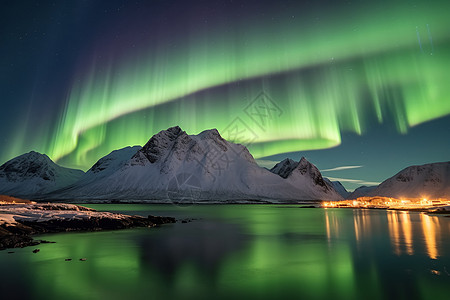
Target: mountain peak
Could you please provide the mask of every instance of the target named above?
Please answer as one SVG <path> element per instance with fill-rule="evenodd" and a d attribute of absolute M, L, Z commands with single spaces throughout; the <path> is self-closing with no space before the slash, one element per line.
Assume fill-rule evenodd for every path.
<path fill-rule="evenodd" d="M 65 168 L 57 165 L 46 155 L 35 151 L 31 151 L 5 162 L 0 168 L 0 194 L 28 195 L 32 195 L 37 192 L 44 193 L 49 191 L 72 183 L 79 179 L 85 172 L 78 170 Z"/>
<path fill-rule="evenodd" d="M 400 198 L 406 197 L 413 198 L 448 198 L 450 195 L 450 161 L 448 162 L 443 162 L 420 165 L 416 165 L 405 168 L 393 176 L 387 179 L 371 191 L 367 193 L 367 196 L 384 196 Z"/>
<path fill-rule="evenodd" d="M 303 175 L 307 174 L 311 177 L 313 178 L 315 184 L 316 184 L 323 187 L 327 187 L 327 185 L 322 176 L 320 172 L 316 166 L 308 161 L 305 157 L 302 157 L 296 169 L 297 170 Z"/>
<path fill-rule="evenodd" d="M 221 136 L 217 129 L 212 129 L 203 131 L 194 137 L 198 140 L 202 141 L 206 141 L 209 146 L 208 148 L 212 147 L 218 149 L 219 149 L 225 153 L 228 149 L 228 145 L 227 147 L 228 142 Z M 205 149 L 203 150 L 207 150 L 209 149 Z"/>
<path fill-rule="evenodd" d="M 217 129 L 213 128 L 214 129 L 205 130 L 198 134 L 197 136 L 202 139 L 217 139 L 224 140 L 220 134 Z"/>
<path fill-rule="evenodd" d="M 27 177 L 31 177 L 36 174 L 43 173 L 42 175 L 44 179 L 49 180 L 52 178 L 52 171 L 48 172 L 47 170 L 51 164 L 54 164 L 48 156 L 34 151 L 29 152 L 21 155 L 8 161 L 0 166 L 0 177 L 5 177 L 9 180 L 14 180 L 22 175 L 26 175 Z"/>
<path fill-rule="evenodd" d="M 25 153 L 23 154 L 17 157 L 17 158 L 33 160 L 37 160 L 36 159 L 48 162 L 52 162 L 50 158 L 45 154 L 40 153 L 35 151 L 31 151 L 27 153 Z"/>
<path fill-rule="evenodd" d="M 214 153 L 221 152 L 225 153 L 231 148 L 235 149 L 237 153 L 241 154 L 249 161 L 254 162 L 253 158 L 244 146 L 227 142 L 220 134 L 217 129 L 212 129 L 203 131 L 197 135 L 189 135 L 178 126 L 175 126 L 161 131 L 153 136 L 132 158 L 132 164 L 144 165 L 149 162 L 154 163 L 159 162 L 163 163 L 174 158 L 179 161 L 184 160 L 201 160 L 200 156 L 209 151 L 214 151 Z"/>
<path fill-rule="evenodd" d="M 185 131 L 183 131 L 179 126 L 175 126 L 167 129 L 168 130 L 163 130 L 151 137 L 150 139 L 132 158 L 141 164 L 145 163 L 145 159 L 151 163 L 155 163 L 159 158 L 161 158 L 166 151 L 173 147 L 174 142 L 180 137 L 188 137 Z"/>
<path fill-rule="evenodd" d="M 324 188 L 327 190 L 331 187 L 326 184 L 326 183 L 317 167 L 311 163 L 304 157 L 302 157 L 299 162 L 295 162 L 294 160 L 287 158 L 274 166 L 270 171 L 273 173 L 277 174 L 283 178 L 293 177 L 295 173 L 299 174 L 304 177 L 311 177 L 315 184 Z"/>
<path fill-rule="evenodd" d="M 304 175 L 307 173 L 314 175 L 320 174 L 319 170 L 304 157 L 302 157 L 299 162 L 297 162 L 289 158 L 287 158 L 282 161 L 274 166 L 270 171 L 279 175 L 284 178 L 289 177 L 296 169 L 300 174 Z"/>
<path fill-rule="evenodd" d="M 159 131 L 161 132 L 159 133 L 167 132 L 175 135 L 179 135 L 180 133 L 184 132 L 178 125 L 176 126 L 171 127 L 166 130 Z"/>
<path fill-rule="evenodd" d="M 301 164 L 310 164 L 310 162 L 303 156 L 302 156 L 299 162 Z"/>
<path fill-rule="evenodd" d="M 273 173 L 277 174 L 283 178 L 287 178 L 298 165 L 299 163 L 289 158 L 286 158 L 280 162 L 275 165 L 270 171 Z"/>
<path fill-rule="evenodd" d="M 297 168 L 300 172 L 303 175 L 307 173 L 313 173 L 315 174 L 320 173 L 316 166 L 311 163 L 304 157 L 302 157 L 299 162 Z"/>

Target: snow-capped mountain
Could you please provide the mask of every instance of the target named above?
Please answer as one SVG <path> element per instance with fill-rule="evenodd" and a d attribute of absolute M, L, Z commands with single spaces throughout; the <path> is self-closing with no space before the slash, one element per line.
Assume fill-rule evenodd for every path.
<path fill-rule="evenodd" d="M 392 177 L 384 181 L 378 186 L 367 194 L 367 196 L 383 196 L 399 198 L 450 198 L 450 161 L 448 162 L 434 163 L 416 166 L 411 166 L 404 169 Z"/>
<path fill-rule="evenodd" d="M 334 188 L 332 184 L 329 184 L 325 181 L 317 167 L 312 164 L 303 157 L 297 163 L 291 159 L 286 159 L 275 165 L 270 171 L 271 172 L 278 175 L 283 178 L 292 185 L 300 187 L 312 195 L 316 195 L 318 197 L 322 194 L 332 195 L 336 199 L 340 199 L 341 197 Z"/>
<path fill-rule="evenodd" d="M 360 186 L 347 196 L 346 199 L 352 200 L 357 198 L 366 196 L 370 191 L 374 190 L 377 186 Z"/>
<path fill-rule="evenodd" d="M 84 171 L 62 167 L 56 164 L 46 155 L 31 151 L 8 161 L 0 167 L 0 194 L 15 196 L 29 197 L 34 195 L 48 193 L 74 183 L 84 175 Z"/>
<path fill-rule="evenodd" d="M 332 181 L 327 178 L 323 178 L 325 182 L 332 186 L 344 199 L 348 197 L 350 193 L 345 188 L 341 183 L 342 182 L 336 181 Z"/>
<path fill-rule="evenodd" d="M 57 165 L 47 156 L 33 151 L 15 158 L 0 166 L 0 194 L 37 199 L 41 198 L 89 200 L 101 199 L 108 200 L 123 200 L 192 201 L 258 201 L 285 202 L 307 200 L 339 200 L 343 198 L 352 199 L 364 196 L 385 196 L 399 198 L 450 198 L 450 162 L 437 163 L 409 167 L 375 187 L 361 187 L 349 194 L 339 182 L 332 182 L 322 176 L 319 170 L 304 158 L 297 162 L 290 159 L 286 159 L 275 165 L 270 171 L 258 166 L 246 147 L 228 142 L 222 138 L 216 129 L 207 130 L 197 135 L 189 135 L 177 126 L 160 132 L 152 137 L 144 146 L 128 147 L 114 151 L 102 158 L 85 173 L 80 170 L 65 168 Z"/>
<path fill-rule="evenodd" d="M 100 178 L 110 175 L 115 171 L 119 169 L 125 165 L 130 159 L 134 155 L 143 147 L 139 146 L 135 146 L 133 147 L 127 147 L 117 150 L 113 151 L 96 162 L 86 173 L 78 184 L 78 185 L 92 181 L 97 180 Z"/>
<path fill-rule="evenodd" d="M 231 143 L 223 139 L 216 129 L 204 131 L 197 135 L 189 135 L 177 126 L 162 131 L 155 135 L 142 147 L 125 148 L 114 152 L 101 159 L 74 185 L 53 193 L 52 197 L 60 199 L 116 199 L 172 201 L 207 201 L 246 200 L 289 201 L 327 199 L 342 199 L 335 191 L 324 183 L 319 171 L 305 160 L 301 161 L 291 176 L 284 178 L 258 166 L 252 156 L 243 145 Z"/>
<path fill-rule="evenodd" d="M 282 161 L 278 163 L 271 169 L 270 168 L 270 172 L 274 173 L 282 177 L 283 178 L 287 178 L 293 171 L 298 165 L 300 163 L 288 158 L 287 158 Z"/>

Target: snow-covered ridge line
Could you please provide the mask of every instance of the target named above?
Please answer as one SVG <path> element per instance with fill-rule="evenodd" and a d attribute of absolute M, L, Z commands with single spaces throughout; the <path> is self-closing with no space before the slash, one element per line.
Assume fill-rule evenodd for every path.
<path fill-rule="evenodd" d="M 253 157 L 245 146 L 226 141 L 216 129 L 206 130 L 196 135 L 189 135 L 179 127 L 175 126 L 162 131 L 152 136 L 144 146 L 128 147 L 114 151 L 99 160 L 84 174 L 72 180 L 61 181 L 61 173 L 67 175 L 67 170 L 60 169 L 47 156 L 32 152 L 21 156 L 6 163 L 0 167 L 0 194 L 4 194 L 46 201 L 51 200 L 72 200 L 81 201 L 104 200 L 122 200 L 135 199 L 148 202 L 199 202 L 212 201 L 226 203 L 251 200 L 275 203 L 294 203 L 315 200 L 339 200 L 343 197 L 337 193 L 332 184 L 325 182 L 318 169 L 304 158 L 297 162 L 293 162 L 291 172 L 285 176 L 277 172 L 268 170 L 257 165 Z M 80 174 L 75 171 L 71 174 Z"/>
<path fill-rule="evenodd" d="M 286 159 L 275 165 L 270 171 L 257 165 L 253 157 L 245 146 L 229 142 L 222 138 L 216 129 L 206 130 L 196 135 L 189 135 L 176 125 L 153 135 L 144 146 L 128 147 L 114 151 L 99 160 L 85 173 L 60 167 L 53 163 L 47 156 L 34 152 L 30 152 L 9 161 L 0 167 L 0 194 L 45 201 L 126 201 L 130 199 L 153 203 L 200 203 L 210 201 L 225 203 L 241 202 L 253 198 L 256 202 L 285 203 L 298 203 L 304 201 L 329 200 L 339 200 L 365 196 L 420 197 L 450 197 L 450 162 L 440 163 L 409 167 L 375 188 L 358 189 L 350 195 L 340 183 L 330 181 L 323 177 L 317 167 L 303 157 L 298 162 L 291 159 Z"/>
<path fill-rule="evenodd" d="M 51 192 L 72 184 L 80 179 L 84 175 L 84 171 L 62 167 L 53 162 L 47 155 L 31 151 L 10 160 L 0 166 L 0 194 L 19 197 L 26 197 L 30 195 L 43 194 Z"/>
<path fill-rule="evenodd" d="M 76 182 L 58 190 L 42 194 L 33 194 L 28 197 L 45 201 L 52 200 L 58 201 L 63 200 L 87 202 L 96 201 L 126 201 L 131 199 L 155 203 L 186 203 L 197 203 L 211 201 L 222 203 L 234 203 L 253 199 L 257 202 L 288 203 L 316 200 L 339 200 L 343 198 L 330 185 L 325 183 L 318 169 L 304 158 L 298 163 L 294 173 L 287 179 L 257 165 L 254 159 L 245 146 L 229 142 L 222 138 L 216 129 L 206 130 L 196 135 L 189 135 L 179 127 L 175 126 L 156 134 L 143 146 L 128 147 L 114 151 L 99 160 Z"/>
<path fill-rule="evenodd" d="M 399 199 L 406 198 L 419 198 L 432 199 L 443 198 L 450 199 L 450 161 L 446 162 L 435 163 L 411 166 L 402 170 L 393 176 L 387 179 L 375 188 L 369 191 L 365 196 L 371 197 L 378 196 L 394 197 Z"/>

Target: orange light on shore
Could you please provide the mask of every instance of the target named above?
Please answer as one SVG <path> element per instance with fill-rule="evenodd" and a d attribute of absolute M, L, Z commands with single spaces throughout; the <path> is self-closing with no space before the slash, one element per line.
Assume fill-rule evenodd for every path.
<path fill-rule="evenodd" d="M 446 206 L 450 206 L 450 200 L 441 198 L 437 199 L 421 198 L 412 198 L 408 199 L 402 198 L 398 199 L 394 198 L 382 197 L 361 197 L 354 200 L 332 201 L 326 201 L 322 202 L 322 207 L 350 208 L 376 208 L 414 210 L 437 210 L 440 208 L 445 209 Z"/>

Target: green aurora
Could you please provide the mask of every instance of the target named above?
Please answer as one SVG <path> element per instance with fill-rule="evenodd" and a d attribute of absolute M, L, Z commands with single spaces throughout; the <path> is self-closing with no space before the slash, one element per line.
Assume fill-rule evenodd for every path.
<path fill-rule="evenodd" d="M 200 26 L 189 29 L 190 35 L 178 38 L 176 47 L 169 47 L 165 40 L 149 42 L 145 41 L 138 51 L 130 51 L 125 55 L 110 53 L 107 60 L 91 60 L 88 68 L 75 75 L 58 121 L 50 120 L 39 126 L 40 132 L 30 137 L 26 132 L 31 125 L 25 122 L 17 131 L 12 146 L 2 159 L 19 154 L 26 145 L 32 145 L 35 150 L 48 154 L 52 159 L 64 165 L 87 169 L 98 159 L 113 150 L 132 145 L 143 145 L 154 133 L 177 124 L 190 134 L 196 134 L 206 129 L 217 128 L 225 138 L 248 146 L 252 154 L 257 158 L 283 153 L 334 147 L 340 144 L 343 131 L 363 135 L 374 118 L 379 124 L 392 119 L 399 133 L 406 134 L 410 127 L 450 114 L 450 88 L 448 76 L 450 57 L 450 21 L 448 14 L 450 3 L 437 1 L 414 6 L 402 3 L 385 6 L 374 4 L 369 8 L 325 13 L 326 21 L 315 23 L 313 18 L 288 18 L 269 23 L 257 18 L 244 19 L 214 27 Z"/>

